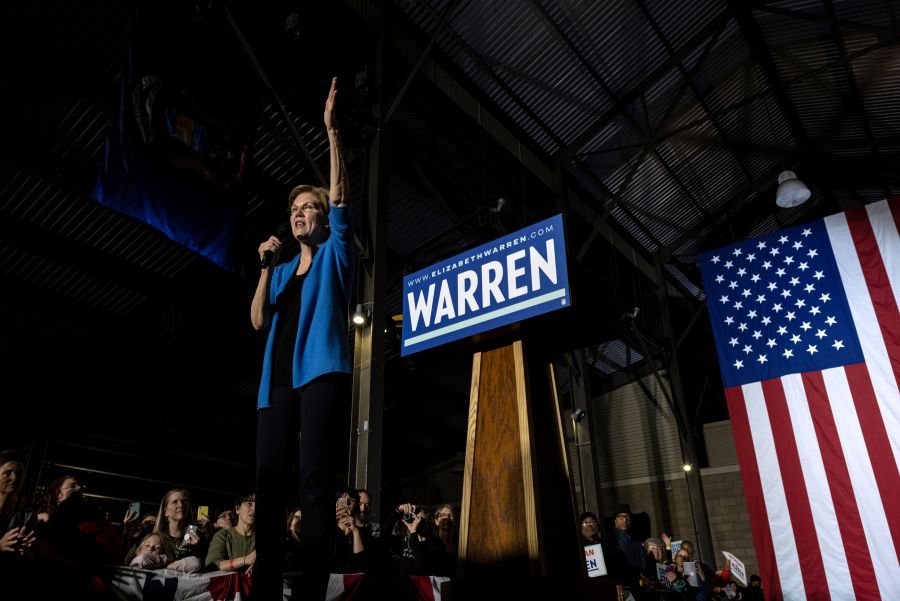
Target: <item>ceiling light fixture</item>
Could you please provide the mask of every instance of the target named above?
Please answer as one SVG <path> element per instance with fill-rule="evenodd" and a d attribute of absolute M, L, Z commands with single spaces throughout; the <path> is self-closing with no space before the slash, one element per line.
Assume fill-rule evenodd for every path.
<path fill-rule="evenodd" d="M 368 323 L 369 319 L 369 311 L 365 308 L 363 304 L 357 304 L 356 309 L 352 317 L 352 323 L 358 327 L 363 327 Z"/>
<path fill-rule="evenodd" d="M 798 179 L 795 172 L 787 169 L 781 152 L 777 134 L 766 97 L 764 96 L 762 100 L 778 156 L 782 171 L 778 174 L 778 185 L 775 196 L 776 205 L 781 208 L 789 208 L 797 206 L 807 201 L 811 195 L 811 191 L 802 181 Z"/>
<path fill-rule="evenodd" d="M 782 208 L 789 208 L 797 206 L 808 200 L 811 196 L 811 192 L 807 186 L 799 179 L 793 171 L 785 170 L 779 174 L 778 179 L 779 184 L 776 193 L 776 205 Z"/>

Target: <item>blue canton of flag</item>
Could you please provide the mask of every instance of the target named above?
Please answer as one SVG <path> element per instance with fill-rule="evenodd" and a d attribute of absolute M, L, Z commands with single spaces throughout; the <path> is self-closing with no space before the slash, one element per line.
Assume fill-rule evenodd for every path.
<path fill-rule="evenodd" d="M 863 357 L 824 223 L 820 220 L 699 255 L 699 261 L 723 379 L 727 388 L 792 374 L 863 362 Z"/>

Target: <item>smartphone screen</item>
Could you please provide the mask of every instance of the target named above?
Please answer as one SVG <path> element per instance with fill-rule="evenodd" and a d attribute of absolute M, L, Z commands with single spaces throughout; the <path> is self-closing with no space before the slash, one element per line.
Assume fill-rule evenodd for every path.
<path fill-rule="evenodd" d="M 199 506 L 198 509 L 197 520 L 200 521 L 205 520 L 209 520 L 209 506 Z"/>
<path fill-rule="evenodd" d="M 140 505 L 141 505 L 139 501 L 132 501 L 129 506 L 128 511 L 134 514 L 139 516 L 140 514 Z"/>

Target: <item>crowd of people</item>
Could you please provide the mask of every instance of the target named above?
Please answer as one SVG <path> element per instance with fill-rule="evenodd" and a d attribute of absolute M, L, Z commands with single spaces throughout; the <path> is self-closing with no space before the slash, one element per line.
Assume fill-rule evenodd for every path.
<path fill-rule="evenodd" d="M 580 539 L 585 547 L 600 545 L 608 573 L 620 582 L 620 598 L 627 601 L 629 597 L 637 601 L 683 601 L 763 601 L 760 576 L 750 576 L 746 587 L 740 587 L 731 577 L 729 561 L 718 571 L 695 559 L 696 550 L 692 541 L 684 540 L 674 549 L 670 535 L 662 533 L 659 538 L 650 537 L 641 542 L 631 532 L 631 510 L 629 504 L 620 504 L 615 509 L 614 528 L 601 536 L 600 522 L 594 512 L 585 512 L 580 517 Z"/>
<path fill-rule="evenodd" d="M 31 599 L 37 594 L 104 594 L 97 567 L 113 565 L 188 573 L 213 572 L 242 572 L 252 580 L 256 564 L 256 496 L 253 490 L 206 516 L 196 514 L 189 491 L 177 487 L 164 493 L 157 511 L 139 515 L 129 510 L 115 527 L 104 509 L 84 495 L 83 483 L 73 475 L 63 475 L 47 485 L 36 508 L 27 508 L 22 493 L 23 463 L 15 451 L 1 451 L 0 458 L 0 564 L 5 574 L 16 574 L 10 585 Z M 406 599 L 410 576 L 454 576 L 458 538 L 455 509 L 448 503 L 431 508 L 407 501 L 390 508 L 382 524 L 371 519 L 371 496 L 368 491 L 343 488 L 334 495 L 333 552 L 327 560 L 329 573 L 365 573 L 370 594 L 376 599 Z M 696 549 L 690 541 L 682 541 L 676 550 L 669 535 L 638 541 L 631 531 L 631 510 L 627 504 L 616 507 L 614 528 L 602 535 L 597 515 L 587 511 L 579 519 L 582 545 L 600 545 L 609 575 L 622 583 L 622 598 L 701 601 L 722 600 L 758 601 L 763 598 L 758 576 L 751 576 L 747 587 L 738 587 L 731 577 L 728 562 L 720 571 L 696 560 Z M 303 511 L 297 507 L 285 511 L 279 546 L 281 574 L 304 573 L 302 546 L 304 531 Z"/>
<path fill-rule="evenodd" d="M 127 566 L 148 570 L 169 570 L 181 573 L 236 572 L 246 573 L 252 582 L 256 565 L 256 496 L 253 490 L 199 520 L 189 492 L 178 487 L 164 493 L 157 511 L 140 515 L 129 510 L 115 526 L 106 511 L 84 494 L 84 488 L 77 476 L 65 475 L 46 485 L 37 508 L 28 508 L 22 495 L 23 463 L 14 450 L 0 453 L 0 568 L 4 575 L 15 574 L 22 596 L 9 598 L 38 598 L 58 595 L 62 598 L 104 597 L 103 566 Z M 404 502 L 391 509 L 382 525 L 370 519 L 371 498 L 368 491 L 343 488 L 335 494 L 333 552 L 327 562 L 330 573 L 365 573 L 368 590 L 374 600 L 406 598 L 410 575 L 451 576 L 455 569 L 457 539 L 454 508 L 446 503 L 431 510 L 420 504 Z M 278 551 L 282 559 L 279 572 L 283 575 L 302 574 L 305 568 L 301 551 L 304 533 L 302 509 L 294 508 L 288 511 L 277 509 L 271 513 L 284 515 Z"/>

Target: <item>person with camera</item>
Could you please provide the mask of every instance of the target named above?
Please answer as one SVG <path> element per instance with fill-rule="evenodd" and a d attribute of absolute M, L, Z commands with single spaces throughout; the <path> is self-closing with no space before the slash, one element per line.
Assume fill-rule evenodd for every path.
<path fill-rule="evenodd" d="M 165 494 L 161 502 L 155 526 L 154 532 L 167 540 L 175 550 L 174 560 L 166 567 L 172 570 L 189 573 L 199 571 L 202 566 L 202 558 L 206 557 L 207 543 L 200 530 L 192 522 L 193 509 L 190 496 L 186 489 L 172 489 Z M 129 556 L 128 563 L 133 558 Z"/>
<path fill-rule="evenodd" d="M 421 575 L 450 575 L 452 562 L 450 553 L 447 552 L 443 541 L 431 531 L 428 508 L 407 502 L 397 506 L 396 510 L 389 515 L 382 529 L 382 538 L 388 545 L 402 574 L 406 576 Z"/>
<path fill-rule="evenodd" d="M 329 145 L 330 190 L 308 185 L 296 186 L 288 196 L 288 224 L 290 236 L 300 250 L 292 259 L 277 263 L 284 243 L 274 234 L 259 245 L 260 276 L 250 309 L 253 329 L 268 331 L 258 396 L 257 449 L 257 498 L 266 509 L 257 516 L 257 564 L 254 569 L 253 598 L 262 601 L 282 599 L 283 527 L 282 509 L 289 503 L 284 475 L 290 472 L 290 456 L 299 443 L 299 503 L 303 514 L 302 560 L 304 571 L 302 598 L 318 601 L 326 596 L 335 531 L 331 508 L 334 499 L 333 436 L 340 408 L 349 403 L 352 366 L 348 341 L 348 308 L 356 256 L 349 198 L 349 188 L 337 118 L 338 81 L 334 77 L 327 97 L 323 117 Z"/>
<path fill-rule="evenodd" d="M 359 504 L 359 495 L 355 489 L 343 489 L 339 494 L 335 507 L 336 532 L 334 560 L 332 567 L 332 573 L 371 573 L 371 537 L 367 531 L 359 526 L 357 521 Z"/>

